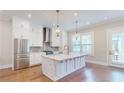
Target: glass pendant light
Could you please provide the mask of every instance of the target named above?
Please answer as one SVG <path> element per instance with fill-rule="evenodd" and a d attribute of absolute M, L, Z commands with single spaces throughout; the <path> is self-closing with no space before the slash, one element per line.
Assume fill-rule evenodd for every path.
<path fill-rule="evenodd" d="M 59 23 L 59 12 L 61 11 L 57 10 L 56 9 L 57 17 L 57 21 L 56 34 L 58 38 L 60 36 L 60 32 Z"/>
<path fill-rule="evenodd" d="M 77 41 L 78 39 L 78 21 L 77 20 L 75 21 L 76 27 L 76 35 L 75 36 Z"/>

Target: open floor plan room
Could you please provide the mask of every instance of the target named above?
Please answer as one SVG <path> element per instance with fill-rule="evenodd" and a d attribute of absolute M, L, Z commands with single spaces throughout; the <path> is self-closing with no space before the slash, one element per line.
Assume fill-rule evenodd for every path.
<path fill-rule="evenodd" d="M 124 10 L 1 10 L 0 13 L 0 82 L 59 82 L 124 82 Z"/>

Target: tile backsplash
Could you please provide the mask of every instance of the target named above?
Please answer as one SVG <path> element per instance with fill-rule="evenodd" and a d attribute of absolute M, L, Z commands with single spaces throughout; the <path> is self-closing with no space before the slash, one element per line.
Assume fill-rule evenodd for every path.
<path fill-rule="evenodd" d="M 51 47 L 45 46 L 45 48 L 41 47 L 33 46 L 30 47 L 30 52 L 41 52 L 45 50 L 52 51 L 59 51 L 59 48 L 57 47 Z"/>
<path fill-rule="evenodd" d="M 39 52 L 43 51 L 43 47 L 36 47 L 32 46 L 31 48 L 30 46 L 30 52 Z"/>

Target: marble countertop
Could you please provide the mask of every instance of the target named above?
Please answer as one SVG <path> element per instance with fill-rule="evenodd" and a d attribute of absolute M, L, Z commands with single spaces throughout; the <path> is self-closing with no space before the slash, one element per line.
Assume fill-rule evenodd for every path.
<path fill-rule="evenodd" d="M 43 55 L 41 56 L 47 58 L 57 61 L 61 61 L 74 58 L 84 56 L 86 56 L 86 54 L 82 53 L 70 53 L 68 54 L 64 54 L 50 55 Z"/>

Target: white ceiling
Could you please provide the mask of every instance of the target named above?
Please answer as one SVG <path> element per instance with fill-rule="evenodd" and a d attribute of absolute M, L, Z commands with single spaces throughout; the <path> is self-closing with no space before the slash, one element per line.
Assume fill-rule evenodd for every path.
<path fill-rule="evenodd" d="M 75 27 L 75 20 L 77 19 L 79 22 L 78 26 L 81 27 L 85 27 L 91 25 L 93 25 L 97 23 L 101 23 L 108 20 L 115 18 L 124 17 L 124 11 L 120 10 L 78 10 L 80 11 L 76 10 L 60 10 L 60 25 L 61 29 L 65 30 L 69 31 L 67 30 L 74 29 Z M 0 13 L 1 15 L 6 16 L 13 17 L 11 16 L 16 16 L 28 19 L 29 20 L 34 23 L 36 23 L 42 26 L 54 27 L 53 26 L 53 24 L 56 24 L 56 11 L 54 10 L 5 10 L 1 12 Z M 33 16 L 30 18 L 28 18 L 27 14 L 31 14 Z M 76 17 L 75 18 L 74 13 L 78 13 L 78 16 Z"/>

